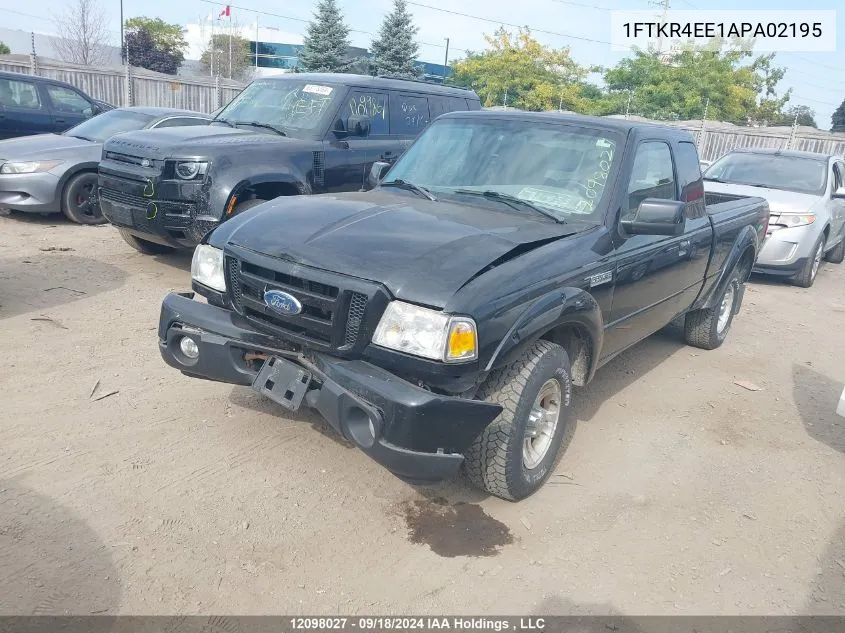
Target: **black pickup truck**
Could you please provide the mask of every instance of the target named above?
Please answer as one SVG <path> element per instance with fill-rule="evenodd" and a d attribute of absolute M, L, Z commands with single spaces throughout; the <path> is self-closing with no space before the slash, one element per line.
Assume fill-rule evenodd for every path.
<path fill-rule="evenodd" d="M 124 240 L 141 253 L 156 254 L 175 248 L 194 248 L 205 234 L 221 223 L 261 202 L 282 196 L 363 190 L 372 164 L 377 161 L 393 162 L 432 120 L 445 112 L 481 109 L 479 98 L 473 91 L 415 81 L 344 74 L 291 74 L 278 77 L 261 78 L 251 83 L 220 112 L 210 126 L 135 132 L 117 135 L 104 145 L 99 170 L 99 201 L 104 217 L 118 228 Z"/>
<path fill-rule="evenodd" d="M 194 292 L 168 294 L 163 303 L 159 326 L 160 350 L 165 361 L 187 375 L 252 387 L 287 408 L 313 407 L 346 438 L 398 476 L 411 481 L 447 479 L 463 468 L 471 481 L 495 495 L 514 501 L 535 492 L 552 472 L 572 433 L 571 388 L 587 384 L 603 363 L 674 320 L 683 319 L 687 343 L 709 350 L 722 344 L 742 301 L 744 285 L 766 233 L 769 211 L 764 199 L 751 197 L 706 206 L 697 152 L 690 135 L 685 131 L 618 120 L 553 114 L 469 112 L 448 114 L 433 123 L 395 165 L 374 164 L 370 178 L 379 185 L 369 192 L 289 198 L 265 203 L 217 228 L 194 252 L 191 288 L 207 301 L 194 300 Z"/>

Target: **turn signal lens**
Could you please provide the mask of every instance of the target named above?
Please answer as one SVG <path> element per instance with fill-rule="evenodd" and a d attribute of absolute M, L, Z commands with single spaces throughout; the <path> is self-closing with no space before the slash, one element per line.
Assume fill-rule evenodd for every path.
<path fill-rule="evenodd" d="M 454 318 L 451 322 L 446 356 L 446 360 L 469 360 L 474 359 L 477 355 L 477 338 L 474 324 L 472 321 Z"/>

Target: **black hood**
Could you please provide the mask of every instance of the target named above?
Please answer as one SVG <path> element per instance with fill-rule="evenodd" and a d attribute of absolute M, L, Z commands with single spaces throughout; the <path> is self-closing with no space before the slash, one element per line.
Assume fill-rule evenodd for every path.
<path fill-rule="evenodd" d="M 187 126 L 129 132 L 117 135 L 106 143 L 105 150 L 155 159 L 182 158 L 188 157 L 207 158 L 236 155 L 239 150 L 263 147 L 272 152 L 300 149 L 314 144 L 314 142 L 278 135 L 270 131 L 265 132 L 255 129 L 234 128 L 222 125 L 210 125 L 208 126 Z"/>
<path fill-rule="evenodd" d="M 575 228 L 542 219 L 534 219 L 511 210 L 500 211 L 490 206 L 463 205 L 443 200 L 429 202 L 410 193 L 374 192 L 277 198 L 225 223 L 212 234 L 210 243 L 221 248 L 227 243 L 316 268 L 338 272 L 384 284 L 395 297 L 442 308 L 456 291 L 487 266 L 515 254 L 576 232 Z"/>

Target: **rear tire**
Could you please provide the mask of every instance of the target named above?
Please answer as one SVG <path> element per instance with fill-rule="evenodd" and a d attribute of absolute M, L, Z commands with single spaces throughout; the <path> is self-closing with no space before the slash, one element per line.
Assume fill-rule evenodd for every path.
<path fill-rule="evenodd" d="M 126 243 L 139 252 L 146 255 L 155 255 L 173 252 L 175 249 L 170 247 L 146 240 L 137 237 L 123 229 L 118 229 L 119 233 Z"/>
<path fill-rule="evenodd" d="M 842 263 L 843 259 L 845 259 L 845 236 L 844 234 L 838 245 L 826 254 L 825 259 L 828 263 L 838 264 Z"/>
<path fill-rule="evenodd" d="M 520 358 L 510 365 L 492 372 L 479 390 L 479 398 L 502 405 L 503 411 L 474 441 L 466 451 L 464 469 L 471 482 L 491 494 L 507 500 L 519 500 L 536 492 L 550 476 L 571 439 L 575 426 L 570 414 L 571 391 L 570 364 L 566 351 L 560 346 L 543 339 L 534 343 Z"/>
<path fill-rule="evenodd" d="M 812 252 L 815 254 L 810 256 L 802 269 L 792 280 L 794 284 L 800 287 L 807 288 L 812 286 L 817 276 L 824 253 L 824 249 L 825 235 L 821 235 Z"/>
<path fill-rule="evenodd" d="M 61 201 L 63 214 L 70 220 L 79 224 L 90 225 L 102 224 L 107 221 L 100 209 L 97 194 L 97 174 L 92 172 L 83 172 L 71 177 L 63 189 Z"/>
<path fill-rule="evenodd" d="M 739 298 L 742 280 L 746 275 L 746 270 L 735 270 L 725 288 L 720 295 L 713 307 L 697 310 L 686 314 L 684 324 L 684 334 L 686 343 L 692 346 L 708 350 L 716 349 L 724 342 L 730 329 Z"/>

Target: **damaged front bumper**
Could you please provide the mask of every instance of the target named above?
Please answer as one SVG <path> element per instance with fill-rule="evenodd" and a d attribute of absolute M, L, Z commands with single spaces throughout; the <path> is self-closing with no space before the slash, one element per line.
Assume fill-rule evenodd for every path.
<path fill-rule="evenodd" d="M 162 304 L 158 334 L 161 354 L 167 363 L 190 376 L 253 387 L 290 409 L 303 405 L 317 410 L 335 430 L 393 473 L 408 479 L 434 481 L 454 477 L 460 469 L 465 449 L 501 411 L 501 406 L 491 403 L 437 394 L 412 384 L 377 366 L 361 360 L 344 360 L 324 354 L 304 355 L 286 348 L 284 342 L 254 329 L 237 314 L 229 310 L 193 300 L 193 293 L 170 293 Z M 183 352 L 181 342 L 186 337 L 193 340 L 192 359 Z M 278 359 L 276 367 L 270 367 L 271 359 Z M 268 359 L 258 366 L 256 359 Z"/>

